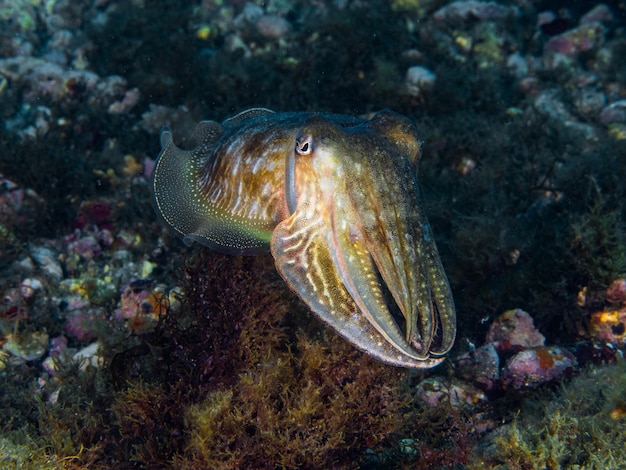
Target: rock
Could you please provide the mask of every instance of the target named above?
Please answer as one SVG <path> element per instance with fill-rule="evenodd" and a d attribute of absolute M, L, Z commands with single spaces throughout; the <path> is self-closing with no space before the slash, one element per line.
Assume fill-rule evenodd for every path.
<path fill-rule="evenodd" d="M 510 14 L 518 14 L 515 8 L 507 6 L 494 2 L 489 2 L 470 0 L 460 0 L 452 2 L 436 11 L 433 15 L 435 19 L 440 21 L 445 20 L 460 20 L 465 21 L 470 19 L 487 20 L 495 20 L 504 18 Z"/>
<path fill-rule="evenodd" d="M 499 353 L 506 352 L 515 352 L 524 349 L 545 345 L 545 338 L 534 326 L 532 317 L 526 312 L 520 309 L 513 309 L 505 312 L 497 318 L 491 325 L 486 338 L 486 343 L 493 343 L 496 349 Z"/>
<path fill-rule="evenodd" d="M 419 66 L 413 66 L 408 68 L 405 80 L 405 88 L 407 93 L 412 96 L 417 97 L 421 96 L 424 92 L 433 89 L 436 78 L 436 75 L 431 71 L 425 67 Z"/>
<path fill-rule="evenodd" d="M 12 355 L 26 361 L 34 361 L 39 359 L 47 352 L 49 337 L 47 333 L 35 331 L 37 332 L 27 332 L 16 334 L 11 334 L 7 336 L 7 342 L 4 344 L 3 349 Z"/>
<path fill-rule="evenodd" d="M 488 343 L 460 357 L 455 363 L 455 367 L 459 376 L 470 381 L 476 386 L 485 391 L 490 391 L 497 388 L 500 378 L 500 360 L 495 347 L 492 343 Z"/>
<path fill-rule="evenodd" d="M 577 87 L 572 90 L 573 99 L 573 103 L 578 113 L 586 117 L 594 117 L 606 106 L 606 98 L 603 92 L 597 89 L 588 87 Z"/>
<path fill-rule="evenodd" d="M 544 47 L 544 54 L 554 53 L 558 53 L 570 56 L 590 50 L 601 45 L 604 41 L 605 28 L 599 22 L 592 22 L 580 26 L 550 38 Z"/>
<path fill-rule="evenodd" d="M 486 402 L 487 398 L 482 391 L 471 385 L 454 379 L 450 383 L 449 379 L 444 379 L 437 377 L 430 377 L 420 382 L 417 386 L 417 395 L 428 405 L 432 407 L 438 406 L 444 403 L 454 407 L 461 407 L 469 405 L 475 405 L 480 402 Z"/>
<path fill-rule="evenodd" d="M 42 282 L 38 279 L 34 278 L 27 278 L 22 281 L 19 290 L 21 296 L 25 299 L 30 299 L 35 295 L 37 291 L 43 290 L 43 286 Z"/>
<path fill-rule="evenodd" d="M 264 15 L 256 22 L 256 27 L 259 33 L 263 36 L 270 39 L 278 39 L 286 35 L 291 29 L 291 24 L 282 17 L 274 15 Z"/>
<path fill-rule="evenodd" d="M 606 291 L 606 300 L 609 302 L 626 304 L 626 279 L 621 278 L 613 281 L 609 286 Z"/>
<path fill-rule="evenodd" d="M 98 354 L 100 347 L 100 342 L 95 342 L 80 350 L 73 355 L 73 360 L 81 362 L 81 370 L 87 369 L 87 367 L 92 366 L 98 368 L 102 367 L 104 360 L 102 356 Z"/>
<path fill-rule="evenodd" d="M 620 347 L 626 344 L 626 308 L 618 309 L 607 309 L 597 312 L 591 314 L 589 322 L 589 331 L 592 339 L 603 342 L 609 342 Z"/>
<path fill-rule="evenodd" d="M 41 246 L 34 249 L 30 254 L 31 256 L 42 271 L 54 281 L 60 281 L 63 277 L 63 270 L 55 254 L 51 249 Z"/>
<path fill-rule="evenodd" d="M 529 69 L 528 63 L 524 57 L 518 52 L 515 52 L 507 57 L 506 65 L 507 67 L 515 77 L 520 79 L 528 75 Z"/>
<path fill-rule="evenodd" d="M 102 250 L 97 240 L 93 236 L 87 235 L 69 242 L 68 246 L 68 250 L 70 253 L 74 253 L 83 258 L 87 260 L 90 260 L 100 255 Z"/>
<path fill-rule="evenodd" d="M 573 372 L 576 362 L 574 356 L 568 351 L 557 346 L 539 347 L 524 350 L 516 354 L 509 359 L 502 371 L 502 381 L 505 388 L 513 388 L 517 389 L 528 388 L 532 388 L 555 381 L 560 378 Z"/>
<path fill-rule="evenodd" d="M 612 123 L 622 123 L 626 122 L 626 100 L 619 100 L 610 104 L 602 109 L 598 117 L 599 122 L 605 125 L 608 125 Z"/>
<path fill-rule="evenodd" d="M 588 12 L 582 16 L 579 22 L 581 25 L 591 23 L 597 22 L 601 22 L 607 24 L 612 23 L 614 19 L 613 15 L 611 11 L 607 5 L 601 3 L 596 6 Z"/>

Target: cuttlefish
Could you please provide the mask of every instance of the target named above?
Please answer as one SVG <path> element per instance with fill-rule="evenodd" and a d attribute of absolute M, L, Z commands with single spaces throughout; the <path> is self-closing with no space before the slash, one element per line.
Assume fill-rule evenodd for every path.
<path fill-rule="evenodd" d="M 399 367 L 425 368 L 437 365 L 453 345 L 456 331 L 455 309 L 447 277 L 442 266 L 421 199 L 416 170 L 422 147 L 414 122 L 390 110 L 379 111 L 370 120 L 324 113 L 279 113 L 256 107 L 221 122 L 201 121 L 188 141 L 189 151 L 175 146 L 170 128 L 164 128 L 160 138 L 162 148 L 153 172 L 152 186 L 157 214 L 189 245 L 194 241 L 229 254 L 257 254 L 270 250 L 279 274 L 315 315 L 356 347 L 382 361 Z"/>

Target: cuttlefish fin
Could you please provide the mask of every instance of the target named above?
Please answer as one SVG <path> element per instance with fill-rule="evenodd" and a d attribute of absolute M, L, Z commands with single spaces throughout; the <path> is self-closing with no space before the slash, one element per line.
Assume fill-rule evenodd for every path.
<path fill-rule="evenodd" d="M 276 226 L 271 241 L 271 250 L 275 260 L 277 269 L 287 283 L 320 319 L 357 347 L 382 361 L 393 365 L 416 368 L 431 367 L 440 363 L 443 359 L 421 355 L 407 344 L 380 298 L 383 294 L 368 293 L 371 288 L 380 290 L 369 277 L 373 270 L 372 262 L 347 262 L 348 283 L 367 280 L 367 286 L 362 289 L 351 287 L 357 295 L 359 306 L 346 286 L 346 273 L 341 273 L 336 266 L 346 265 L 346 259 L 336 259 L 337 249 L 332 250 L 326 237 L 328 228 L 322 218 L 315 214 L 307 213 L 306 209 L 301 208 Z M 368 271 L 357 274 L 364 279 L 356 279 L 356 270 L 364 266 Z"/>
<path fill-rule="evenodd" d="M 238 125 L 243 121 L 250 118 L 261 116 L 261 115 L 274 114 L 275 112 L 267 108 L 258 107 L 256 108 L 252 108 L 242 111 L 235 115 L 224 120 L 221 124 L 225 127 L 229 127 L 233 126 Z"/>
<path fill-rule="evenodd" d="M 182 150 L 173 143 L 172 133 L 169 128 L 164 128 L 161 133 L 161 150 L 154 168 L 152 178 L 153 200 L 157 212 L 162 218 L 183 240 L 188 245 L 195 241 L 221 252 L 233 254 L 250 254 L 267 251 L 271 234 L 271 228 L 256 224 L 252 221 L 232 216 L 209 201 L 202 193 L 198 184 L 200 172 L 209 152 L 209 148 L 223 134 L 223 128 L 219 123 L 211 121 L 202 121 L 196 127 L 190 139 L 195 148 L 188 150 Z"/>

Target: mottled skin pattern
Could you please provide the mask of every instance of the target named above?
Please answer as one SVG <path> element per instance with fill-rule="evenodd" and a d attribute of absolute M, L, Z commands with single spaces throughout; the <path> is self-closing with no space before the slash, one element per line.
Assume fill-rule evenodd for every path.
<path fill-rule="evenodd" d="M 155 204 L 162 219 L 188 243 L 195 241 L 231 254 L 254 254 L 271 249 L 278 271 L 287 283 L 320 319 L 362 350 L 384 362 L 400 366 L 420 368 L 437 365 L 454 342 L 456 327 L 454 303 L 421 202 L 415 171 L 422 147 L 413 122 L 391 111 L 380 111 L 370 121 L 339 115 L 304 113 L 276 113 L 263 109 L 251 109 L 221 123 L 204 121 L 197 126 L 189 152 L 174 146 L 169 128 L 161 136 L 162 149 L 152 177 Z"/>

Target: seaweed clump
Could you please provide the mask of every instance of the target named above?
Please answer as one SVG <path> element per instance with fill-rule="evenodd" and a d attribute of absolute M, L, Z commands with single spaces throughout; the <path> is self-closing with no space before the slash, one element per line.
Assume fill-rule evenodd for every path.
<path fill-rule="evenodd" d="M 476 462 L 478 468 L 492 467 L 502 465 L 512 469 L 544 468 L 548 469 L 591 468 L 595 469 L 620 468 L 626 460 L 626 397 L 624 393 L 626 386 L 626 363 L 621 361 L 617 364 L 598 369 L 590 368 L 557 391 L 539 400 L 526 399 L 525 408 L 514 422 L 496 431 L 494 436 L 482 446 L 481 455 Z"/>
<path fill-rule="evenodd" d="M 198 346 L 199 389 L 205 390 L 199 400 L 187 407 L 185 414 L 186 431 L 188 435 L 188 452 L 175 456 L 176 468 L 322 468 L 355 461 L 368 449 L 381 450 L 406 424 L 411 396 L 407 387 L 407 375 L 404 371 L 377 363 L 343 341 L 329 341 L 327 332 L 320 328 L 303 305 L 297 303 L 275 272 L 270 258 L 250 258 L 228 257 L 203 250 L 187 269 L 191 284 L 189 301 L 196 311 L 194 330 L 199 336 L 182 336 L 188 352 Z"/>

